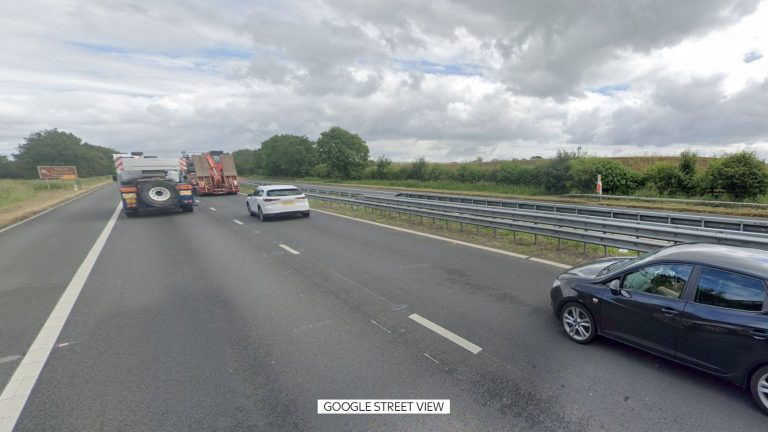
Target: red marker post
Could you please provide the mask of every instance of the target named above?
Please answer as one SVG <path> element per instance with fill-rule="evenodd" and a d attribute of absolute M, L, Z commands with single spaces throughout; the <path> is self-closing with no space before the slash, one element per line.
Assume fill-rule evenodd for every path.
<path fill-rule="evenodd" d="M 596 191 L 598 195 L 600 200 L 602 199 L 602 176 L 598 174 L 597 176 Z"/>

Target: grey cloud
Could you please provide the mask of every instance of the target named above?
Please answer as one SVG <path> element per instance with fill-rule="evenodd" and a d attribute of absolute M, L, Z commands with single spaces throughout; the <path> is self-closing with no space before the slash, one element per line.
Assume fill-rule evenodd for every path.
<path fill-rule="evenodd" d="M 768 142 L 768 131 L 765 120 L 768 116 L 768 80 L 752 83 L 735 94 L 726 95 L 721 88 L 722 75 L 687 80 L 675 77 L 663 77 L 649 100 L 639 106 L 624 106 L 611 113 L 595 112 L 572 119 L 565 132 L 571 136 L 571 142 L 618 146 L 625 145 L 660 148 L 682 144 L 701 146 L 721 146 L 725 143 Z M 596 131 L 592 135 L 584 131 Z"/>

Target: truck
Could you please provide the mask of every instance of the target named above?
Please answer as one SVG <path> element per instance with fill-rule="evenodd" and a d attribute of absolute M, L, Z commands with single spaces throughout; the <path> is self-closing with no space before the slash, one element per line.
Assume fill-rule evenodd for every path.
<path fill-rule="evenodd" d="M 161 158 L 150 156 L 145 156 L 140 152 L 134 152 L 130 154 L 117 154 L 113 155 L 120 195 L 124 213 L 129 217 L 136 216 L 140 213 L 163 209 L 179 208 L 183 212 L 193 212 L 195 204 L 191 184 L 186 183 L 180 168 L 182 164 L 178 158 Z"/>
<path fill-rule="evenodd" d="M 219 150 L 213 150 L 206 153 L 191 155 L 184 155 L 184 159 L 186 163 L 186 168 L 185 173 L 193 187 L 193 193 L 196 195 L 215 195 L 236 194 L 240 191 L 234 159 L 232 155 Z"/>

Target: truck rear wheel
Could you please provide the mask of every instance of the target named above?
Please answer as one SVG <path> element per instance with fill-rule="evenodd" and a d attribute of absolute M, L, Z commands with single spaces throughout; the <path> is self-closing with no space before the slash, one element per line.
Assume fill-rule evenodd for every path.
<path fill-rule="evenodd" d="M 173 206 L 177 204 L 179 200 L 179 194 L 175 182 L 159 180 L 151 180 L 147 181 L 142 181 L 138 183 L 139 195 L 142 201 L 146 204 L 153 207 L 161 208 Z"/>

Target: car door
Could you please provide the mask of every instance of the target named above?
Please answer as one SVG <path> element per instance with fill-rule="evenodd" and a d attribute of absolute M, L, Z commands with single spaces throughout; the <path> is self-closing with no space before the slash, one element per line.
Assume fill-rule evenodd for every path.
<path fill-rule="evenodd" d="M 740 372 L 768 350 L 768 314 L 765 303 L 766 297 L 766 286 L 764 280 L 717 268 L 701 266 L 696 287 L 680 316 L 681 327 L 678 333 L 677 351 L 679 360 L 708 371 L 722 375 L 729 375 Z"/>
<path fill-rule="evenodd" d="M 681 298 L 693 269 L 693 265 L 673 263 L 657 263 L 630 270 L 621 275 L 619 289 L 614 287 L 604 299 L 601 309 L 601 332 L 608 336 L 667 357 L 673 358 L 675 354 L 676 336 L 679 325 L 679 314 L 684 310 L 685 301 Z"/>

